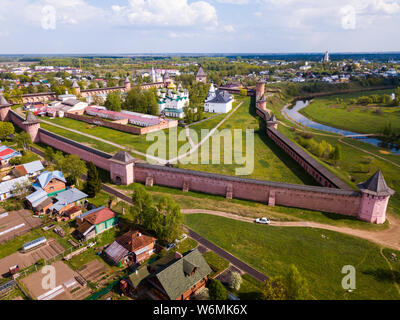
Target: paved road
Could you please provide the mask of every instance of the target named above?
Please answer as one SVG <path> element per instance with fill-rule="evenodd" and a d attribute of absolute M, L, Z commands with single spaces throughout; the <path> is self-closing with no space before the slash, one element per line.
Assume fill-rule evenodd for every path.
<path fill-rule="evenodd" d="M 188 230 L 188 235 L 199 243 L 199 244 L 216 253 L 230 262 L 234 266 L 240 270 L 252 276 L 256 279 L 262 282 L 268 280 L 268 277 L 261 273 L 256 270 L 226 251 L 222 249 L 213 243 L 204 238 L 186 226 L 185 226 Z M 127 203 L 132 204 L 132 199 L 128 196 L 122 193 L 115 189 L 110 187 L 103 184 L 102 189 L 106 192 L 116 196 Z"/>
<path fill-rule="evenodd" d="M 234 256 L 198 234 L 194 231 L 186 227 L 188 230 L 188 236 L 192 238 L 205 247 L 210 250 L 229 261 L 231 264 L 240 270 L 250 275 L 261 282 L 268 280 L 268 277 L 256 270 Z"/>

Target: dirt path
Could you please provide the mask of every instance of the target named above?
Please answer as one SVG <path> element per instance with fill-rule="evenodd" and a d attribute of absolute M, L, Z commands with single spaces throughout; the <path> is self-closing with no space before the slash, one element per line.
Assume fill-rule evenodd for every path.
<path fill-rule="evenodd" d="M 400 220 L 393 217 L 388 217 L 391 226 L 387 229 L 382 231 L 372 231 L 355 229 L 347 227 L 340 227 L 305 221 L 301 222 L 278 222 L 272 221 L 270 226 L 277 227 L 304 227 L 315 228 L 337 232 L 361 238 L 368 240 L 382 246 L 400 251 Z M 198 209 L 192 209 L 188 210 L 182 210 L 182 214 L 206 214 L 228 218 L 249 223 L 254 223 L 254 219 L 240 216 L 233 214 L 224 212 Z"/>

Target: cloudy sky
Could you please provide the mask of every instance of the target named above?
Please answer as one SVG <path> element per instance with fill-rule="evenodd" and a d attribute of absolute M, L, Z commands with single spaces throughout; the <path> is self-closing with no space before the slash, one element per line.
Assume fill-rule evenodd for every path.
<path fill-rule="evenodd" d="M 177 53 L 232 53 L 321 52 L 328 50 L 332 52 L 400 51 L 400 0 L 0 0 L 0 54 L 21 53 Z"/>

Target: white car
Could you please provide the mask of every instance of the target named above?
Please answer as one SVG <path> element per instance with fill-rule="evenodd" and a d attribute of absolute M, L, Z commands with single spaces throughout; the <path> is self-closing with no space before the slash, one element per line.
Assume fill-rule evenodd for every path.
<path fill-rule="evenodd" d="M 264 224 L 269 225 L 270 223 L 270 219 L 266 218 L 258 218 L 260 219 L 256 219 L 254 222 L 258 224 Z"/>

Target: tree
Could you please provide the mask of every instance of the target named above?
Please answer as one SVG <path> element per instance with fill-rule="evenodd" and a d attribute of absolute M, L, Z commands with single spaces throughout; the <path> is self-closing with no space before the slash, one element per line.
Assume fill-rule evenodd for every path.
<path fill-rule="evenodd" d="M 31 136 L 27 133 L 23 131 L 15 136 L 15 140 L 14 140 L 18 148 L 22 148 L 25 150 L 27 150 L 32 143 Z"/>
<path fill-rule="evenodd" d="M 284 282 L 282 278 L 283 277 L 277 277 L 275 278 L 268 280 L 270 281 L 265 281 L 263 288 L 263 299 L 266 300 L 285 300 L 286 298 L 286 290 Z"/>
<path fill-rule="evenodd" d="M 29 194 L 31 185 L 32 184 L 28 181 L 24 181 L 26 182 L 16 183 L 12 192 L 12 194 L 19 199 L 23 199 Z"/>
<path fill-rule="evenodd" d="M 96 167 L 93 163 L 94 162 L 89 162 L 87 165 L 87 177 L 86 188 L 85 192 L 88 194 L 90 198 L 94 198 L 98 192 L 100 192 L 102 187 L 102 183 L 100 178 L 99 177 L 98 171 Z"/>
<path fill-rule="evenodd" d="M 342 159 L 342 152 L 341 147 L 340 145 L 336 145 L 333 153 L 332 158 L 336 164 L 338 162 Z"/>
<path fill-rule="evenodd" d="M 65 176 L 66 176 L 68 184 L 73 185 L 77 184 L 79 183 L 79 179 L 83 175 L 87 173 L 87 169 L 84 161 L 80 159 L 77 155 L 68 155 L 62 159 L 57 163 L 58 169 L 62 171 Z"/>
<path fill-rule="evenodd" d="M 232 272 L 231 275 L 230 279 L 229 286 L 232 290 L 239 291 L 243 280 L 242 279 L 241 275 L 237 272 Z"/>
<path fill-rule="evenodd" d="M 171 197 L 167 196 L 160 199 L 156 207 L 159 217 L 159 222 L 160 224 L 158 228 L 159 229 L 157 234 L 160 240 L 169 242 L 173 241 L 178 238 L 182 234 L 182 230 L 181 226 L 183 221 L 183 216 L 181 212 L 180 205 L 175 202 Z"/>
<path fill-rule="evenodd" d="M 295 265 L 291 265 L 288 273 L 285 278 L 286 288 L 286 296 L 287 300 L 306 300 L 310 297 L 308 285 L 307 281 L 300 273 Z"/>
<path fill-rule="evenodd" d="M 131 207 L 131 212 L 133 216 L 134 220 L 135 223 L 139 224 L 144 225 L 145 221 L 146 213 L 148 211 L 152 208 L 153 204 L 153 200 L 152 197 L 145 189 L 142 185 L 136 184 L 134 188 L 132 196 L 133 207 Z"/>
<path fill-rule="evenodd" d="M 117 112 L 121 111 L 121 97 L 119 92 L 110 92 L 112 93 L 108 94 L 105 104 L 105 106 L 108 110 L 117 111 Z"/>
<path fill-rule="evenodd" d="M 228 293 L 227 291 L 220 281 L 213 279 L 211 279 L 208 286 L 210 298 L 212 300 L 227 300 L 228 298 Z"/>
<path fill-rule="evenodd" d="M 15 133 L 15 129 L 12 123 L 10 122 L 0 122 L 0 138 L 3 139 Z"/>
<path fill-rule="evenodd" d="M 291 265 L 288 272 L 285 277 L 279 276 L 269 280 L 264 283 L 263 292 L 263 296 L 264 300 L 305 300 L 310 298 L 307 280 L 303 277 L 302 277 L 295 265 Z"/>

